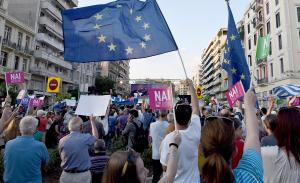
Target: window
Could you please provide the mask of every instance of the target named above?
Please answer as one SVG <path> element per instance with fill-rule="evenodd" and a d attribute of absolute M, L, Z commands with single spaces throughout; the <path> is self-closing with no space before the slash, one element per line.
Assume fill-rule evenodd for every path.
<path fill-rule="evenodd" d="M 251 37 L 248 41 L 248 47 L 250 51 L 251 49 Z"/>
<path fill-rule="evenodd" d="M 248 13 L 247 15 L 249 19 L 250 15 L 250 14 Z"/>
<path fill-rule="evenodd" d="M 274 76 L 273 69 L 273 63 L 270 63 L 271 76 L 272 78 Z"/>
<path fill-rule="evenodd" d="M 17 56 L 15 56 L 15 64 L 14 69 L 17 70 L 19 69 L 19 57 Z"/>
<path fill-rule="evenodd" d="M 284 73 L 284 67 L 283 62 L 283 58 L 281 58 L 280 61 L 281 69 L 281 73 Z"/>
<path fill-rule="evenodd" d="M 280 19 L 280 13 L 279 11 L 276 15 L 276 28 L 280 27 L 281 24 Z"/>
<path fill-rule="evenodd" d="M 297 7 L 297 14 L 298 22 L 300 22 L 300 7 Z"/>
<path fill-rule="evenodd" d="M 266 13 L 268 16 L 269 12 L 269 3 L 267 3 L 266 6 Z"/>
<path fill-rule="evenodd" d="M 25 50 L 29 50 L 30 44 L 30 37 L 28 36 L 26 36 L 25 46 Z"/>
<path fill-rule="evenodd" d="M 266 78 L 266 67 L 264 66 L 262 67 L 263 73 L 262 78 Z"/>
<path fill-rule="evenodd" d="M 28 60 L 27 59 L 23 59 L 22 68 L 22 70 L 26 72 L 27 70 L 27 64 Z"/>
<path fill-rule="evenodd" d="M 260 28 L 259 32 L 261 37 L 262 35 L 263 37 L 263 28 Z"/>
<path fill-rule="evenodd" d="M 252 56 L 250 55 L 248 55 L 248 59 L 250 67 L 252 66 Z"/>
<path fill-rule="evenodd" d="M 253 17 L 252 24 L 254 29 L 255 29 L 258 19 L 254 18 Z"/>
<path fill-rule="evenodd" d="M 275 4 L 278 5 L 279 1 L 277 0 L 275 0 Z"/>
<path fill-rule="evenodd" d="M 10 41 L 11 37 L 12 28 L 8 26 L 5 26 L 4 36 L 3 41 L 6 43 Z"/>
<path fill-rule="evenodd" d="M 256 70 L 256 74 L 258 80 L 259 78 L 259 70 Z"/>
<path fill-rule="evenodd" d="M 257 41 L 257 34 L 255 34 L 254 37 L 254 45 L 256 45 Z"/>
<path fill-rule="evenodd" d="M 269 54 L 270 55 L 272 55 L 272 42 L 270 41 Z"/>
<path fill-rule="evenodd" d="M 6 66 L 8 57 L 8 53 L 1 51 L 1 55 L 0 62 L 1 66 L 7 67 Z"/>
<path fill-rule="evenodd" d="M 271 30 L 271 27 L 270 22 L 271 21 L 267 22 L 267 34 L 270 34 Z"/>
<path fill-rule="evenodd" d="M 18 32 L 18 36 L 17 47 L 19 47 L 20 48 L 22 44 L 23 34 L 20 32 Z"/>
<path fill-rule="evenodd" d="M 250 34 L 250 25 L 249 23 L 247 27 L 248 29 L 248 34 Z"/>
<path fill-rule="evenodd" d="M 279 50 L 283 49 L 282 48 L 282 39 L 281 35 L 278 35 L 278 42 Z"/>

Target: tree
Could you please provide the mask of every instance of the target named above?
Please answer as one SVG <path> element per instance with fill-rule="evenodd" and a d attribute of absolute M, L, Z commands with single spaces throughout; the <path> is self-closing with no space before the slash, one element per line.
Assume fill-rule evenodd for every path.
<path fill-rule="evenodd" d="M 11 86 L 7 87 L 9 88 L 9 96 L 10 96 L 12 100 L 12 101 L 13 106 L 16 102 L 16 97 L 18 96 L 19 90 L 17 86 Z M 1 82 L 3 83 L 0 83 L 0 96 L 1 98 L 5 98 L 7 94 L 6 91 L 6 86 L 5 82 Z"/>
<path fill-rule="evenodd" d="M 113 89 L 115 84 L 115 81 L 111 80 L 110 78 L 101 76 L 97 76 L 95 80 L 96 93 L 97 93 L 101 95 L 105 94 L 109 94 L 110 93 L 110 89 Z"/>
<path fill-rule="evenodd" d="M 59 93 L 56 98 L 56 101 L 59 102 L 65 99 L 70 99 L 71 98 L 71 94 L 67 93 Z"/>

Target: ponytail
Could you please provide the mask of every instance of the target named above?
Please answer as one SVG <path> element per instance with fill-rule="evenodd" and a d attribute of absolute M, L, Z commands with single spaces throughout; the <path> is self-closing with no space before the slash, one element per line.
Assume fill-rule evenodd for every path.
<path fill-rule="evenodd" d="M 234 177 L 231 169 L 229 165 L 225 160 L 222 155 L 218 153 L 214 153 L 207 157 L 204 163 L 202 170 L 202 181 L 205 183 L 233 183 L 234 181 Z"/>

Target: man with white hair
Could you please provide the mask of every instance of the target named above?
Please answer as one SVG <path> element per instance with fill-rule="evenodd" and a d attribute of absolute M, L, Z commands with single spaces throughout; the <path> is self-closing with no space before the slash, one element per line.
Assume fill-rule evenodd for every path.
<path fill-rule="evenodd" d="M 68 124 L 68 129 L 69 127 L 70 134 L 66 136 L 59 141 L 59 153 L 62 161 L 61 164 L 63 171 L 60 178 L 60 183 L 91 183 L 91 175 L 90 170 L 91 164 L 88 150 L 94 143 L 98 138 L 98 132 L 95 124 L 96 118 L 94 117 L 90 117 L 91 124 L 92 130 L 92 135 L 88 134 L 82 134 L 83 126 L 83 120 L 79 117 L 73 117 Z"/>
<path fill-rule="evenodd" d="M 19 127 L 22 136 L 18 136 L 16 139 L 8 141 L 5 148 L 4 159 L 4 182 L 10 182 L 8 183 L 19 182 L 30 182 L 35 183 L 42 182 L 41 167 L 47 164 L 49 159 L 48 152 L 46 146 L 42 143 L 38 141 L 34 140 L 33 134 L 36 130 L 38 123 L 37 119 L 31 116 L 25 116 L 21 121 Z"/>

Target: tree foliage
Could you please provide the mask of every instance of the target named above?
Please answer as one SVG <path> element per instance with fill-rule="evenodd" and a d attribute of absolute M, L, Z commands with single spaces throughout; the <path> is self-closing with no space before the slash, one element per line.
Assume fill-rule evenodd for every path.
<path fill-rule="evenodd" d="M 65 99 L 70 99 L 71 98 L 71 94 L 67 93 L 59 93 L 56 98 L 57 103 L 58 102 L 61 101 Z"/>
<path fill-rule="evenodd" d="M 97 93 L 101 95 L 105 94 L 109 94 L 110 93 L 110 89 L 113 89 L 115 84 L 115 82 L 109 78 L 107 77 L 98 76 L 97 78 L 96 76 L 95 83 L 96 93 Z"/>

